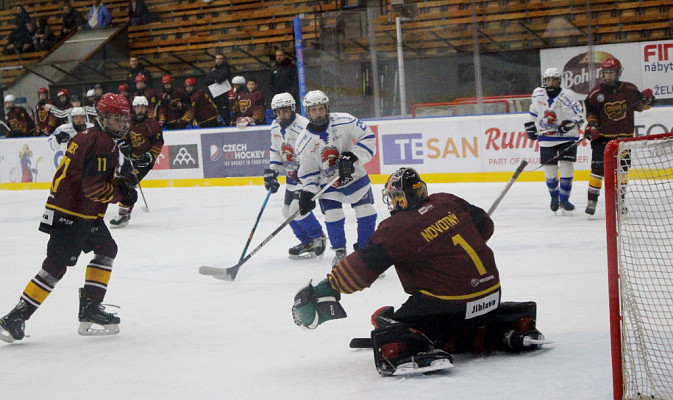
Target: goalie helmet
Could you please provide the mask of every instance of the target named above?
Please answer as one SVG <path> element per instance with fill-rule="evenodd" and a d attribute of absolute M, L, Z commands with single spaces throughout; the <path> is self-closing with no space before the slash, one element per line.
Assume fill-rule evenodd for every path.
<path fill-rule="evenodd" d="M 329 99 L 325 93 L 319 90 L 315 90 L 307 93 L 304 98 L 303 105 L 307 115 L 310 122 L 315 125 L 320 126 L 327 124 L 329 120 Z M 311 107 L 319 106 L 320 105 L 324 105 L 326 110 L 325 114 L 317 116 L 311 117 Z"/>
<path fill-rule="evenodd" d="M 111 93 L 105 93 L 100 99 L 97 105 L 97 121 L 101 129 L 108 133 L 112 138 L 120 138 L 126 135 L 130 127 L 130 108 L 127 100 L 123 95 Z"/>
<path fill-rule="evenodd" d="M 390 176 L 384 186 L 382 193 L 383 201 L 391 212 L 415 209 L 427 200 L 428 196 L 427 185 L 421 179 L 417 171 L 412 168 L 403 167 L 399 169 Z"/>
<path fill-rule="evenodd" d="M 623 68 L 621 63 L 617 58 L 612 57 L 604 61 L 601 66 L 601 75 L 605 84 L 609 86 L 616 86 L 619 82 Z M 617 73 L 615 79 L 608 80 L 604 74 L 609 71 Z"/>

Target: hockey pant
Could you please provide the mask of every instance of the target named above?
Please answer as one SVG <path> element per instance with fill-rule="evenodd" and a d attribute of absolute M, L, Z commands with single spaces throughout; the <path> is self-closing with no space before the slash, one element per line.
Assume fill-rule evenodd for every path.
<path fill-rule="evenodd" d="M 79 256 L 82 252 L 87 253 L 93 251 L 94 256 L 87 266 L 85 276 L 84 295 L 100 303 L 104 298 L 110 278 L 114 259 L 117 253 L 117 246 L 105 224 L 101 222 L 95 226 L 88 226 L 85 231 L 73 228 L 50 234 L 50 238 L 47 245 L 47 256 L 43 262 L 41 270 L 37 274 L 27 285 L 21 297 L 28 306 L 30 316 L 43 303 L 67 271 L 67 267 L 76 265 Z"/>
<path fill-rule="evenodd" d="M 289 224 L 295 235 L 301 242 L 303 244 L 307 244 L 313 239 L 320 237 L 322 234 L 322 227 L 316 218 L 312 211 L 304 215 L 298 214 Z M 290 191 L 286 189 L 284 200 L 284 205 L 282 209 L 282 215 L 285 220 L 299 209 L 298 201 L 301 190 Z"/>
<path fill-rule="evenodd" d="M 338 201 L 326 199 L 320 199 L 319 202 L 322 212 L 325 216 L 325 223 L 331 245 L 333 249 L 346 248 L 345 225 L 345 216 L 343 210 L 343 204 Z M 373 206 L 374 200 L 371 188 L 361 199 L 351 205 L 356 214 L 358 235 L 357 244 L 359 248 L 365 247 L 375 230 L 377 214 Z"/>

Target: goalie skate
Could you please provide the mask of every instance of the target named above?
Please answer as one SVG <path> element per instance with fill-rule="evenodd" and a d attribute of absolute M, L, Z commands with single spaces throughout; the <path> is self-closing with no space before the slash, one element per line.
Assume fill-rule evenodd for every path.
<path fill-rule="evenodd" d="M 290 259 L 307 259 L 319 257 L 321 258 L 325 250 L 326 244 L 326 237 L 322 234 L 321 236 L 313 239 L 307 244 L 303 244 L 301 243 L 293 247 L 288 250 Z"/>
<path fill-rule="evenodd" d="M 441 350 L 432 350 L 428 352 L 420 353 L 418 355 L 411 357 L 409 361 L 399 363 L 396 367 L 392 375 L 395 376 L 406 376 L 424 374 L 432 372 L 447 370 L 453 367 L 451 356 L 447 353 Z"/>

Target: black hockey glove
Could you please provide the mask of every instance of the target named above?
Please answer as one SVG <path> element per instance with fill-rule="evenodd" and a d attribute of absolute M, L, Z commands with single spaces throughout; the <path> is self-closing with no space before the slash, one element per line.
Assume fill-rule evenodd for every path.
<path fill-rule="evenodd" d="M 299 198 L 299 206 L 301 215 L 305 215 L 310 212 L 316 207 L 316 203 L 313 199 L 314 194 L 310 192 L 306 191 L 302 191 Z"/>
<path fill-rule="evenodd" d="M 134 162 L 134 166 L 137 168 L 146 168 L 151 167 L 153 162 L 154 162 L 154 157 L 151 152 L 147 152 L 137 157 Z"/>
<path fill-rule="evenodd" d="M 118 144 L 120 153 L 122 153 L 126 158 L 130 157 L 134 149 L 132 144 L 128 141 L 119 141 Z"/>
<path fill-rule="evenodd" d="M 312 286 L 311 282 L 296 294 L 292 308 L 292 313 L 295 324 L 303 328 L 314 329 L 319 325 L 329 320 L 335 319 L 346 318 L 347 314 L 339 302 L 341 296 L 339 292 L 333 289 L 328 279 L 325 279 L 316 286 Z"/>
<path fill-rule="evenodd" d="M 118 189 L 122 193 L 123 197 L 119 202 L 125 206 L 130 207 L 134 205 L 137 201 L 138 197 L 137 193 L 133 185 L 128 177 L 119 175 L 112 180 L 112 185 Z"/>
<path fill-rule="evenodd" d="M 61 144 L 66 142 L 70 140 L 70 136 L 67 132 L 63 131 L 60 131 L 60 132 L 54 135 L 55 139 L 58 144 Z"/>
<path fill-rule="evenodd" d="M 575 128 L 576 124 L 574 121 L 568 120 L 563 120 L 559 126 L 558 125 L 558 130 L 559 134 L 563 135 Z"/>
<path fill-rule="evenodd" d="M 538 137 L 537 132 L 537 128 L 535 122 L 531 121 L 524 124 L 527 135 L 530 140 L 537 140 Z"/>
<path fill-rule="evenodd" d="M 280 185 L 277 180 L 278 172 L 272 169 L 264 169 L 264 183 L 266 191 L 271 190 L 272 194 L 276 193 L 279 189 Z"/>
<path fill-rule="evenodd" d="M 345 185 L 353 181 L 352 175 L 355 171 L 354 163 L 358 160 L 357 156 L 351 152 L 344 152 L 340 154 L 338 164 L 339 173 L 340 181 L 341 185 Z"/>

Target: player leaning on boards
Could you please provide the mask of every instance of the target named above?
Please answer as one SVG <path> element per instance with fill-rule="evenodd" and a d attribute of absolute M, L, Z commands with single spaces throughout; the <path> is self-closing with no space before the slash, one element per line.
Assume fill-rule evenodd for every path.
<path fill-rule="evenodd" d="M 594 215 L 602 186 L 602 181 L 604 174 L 604 163 L 603 159 L 605 147 L 610 140 L 634 136 L 635 123 L 634 118 L 635 111 L 641 112 L 650 108 L 656 103 L 651 89 L 646 89 L 641 93 L 633 83 L 619 81 L 623 70 L 622 65 L 617 58 L 608 58 L 601 66 L 602 82 L 590 91 L 585 101 L 587 120 L 587 125 L 585 129 L 585 137 L 591 140 L 592 156 L 588 193 L 588 200 L 585 212 L 590 215 Z M 626 157 L 622 173 L 626 173 L 630 163 L 630 159 Z"/>
<path fill-rule="evenodd" d="M 540 161 L 543 166 L 546 182 L 551 198 L 550 208 L 555 213 L 560 206 L 564 213 L 572 212 L 576 207 L 569 201 L 573 183 L 574 164 L 577 154 L 576 142 L 580 139 L 579 128 L 583 121 L 582 106 L 572 93 L 561 88 L 561 76 L 557 68 L 549 68 L 544 72 L 542 80 L 542 87 L 536 88 L 532 94 L 529 115 L 529 121 L 525 123 L 525 129 L 530 140 L 538 140 L 540 148 Z"/>
<path fill-rule="evenodd" d="M 105 296 L 117 250 L 117 246 L 103 220 L 108 204 L 121 201 L 132 205 L 137 199 L 137 195 L 131 184 L 122 178 L 115 178 L 114 174 L 118 164 L 119 153 L 115 140 L 125 135 L 129 128 L 129 104 L 122 95 L 107 93 L 98 101 L 96 125 L 75 135 L 71 140 L 53 179 L 44 214 L 39 229 L 50 235 L 47 247 L 47 255 L 40 270 L 28 284 L 15 308 L 0 320 L 0 339 L 9 343 L 23 339 L 25 323 L 49 295 L 66 272 L 68 267 L 76 265 L 79 254 L 93 251 L 94 255 L 86 269 L 84 287 L 79 290 L 79 335 L 107 335 L 119 333 L 120 318 L 107 312 L 101 304 Z"/>
<path fill-rule="evenodd" d="M 345 231 L 345 217 L 342 204 L 350 204 L 354 210 L 357 218 L 358 232 L 357 246 L 362 247 L 367 243 L 376 226 L 376 214 L 370 180 L 364 166 L 376 153 L 376 138 L 371 129 L 352 115 L 345 113 L 331 113 L 329 109 L 329 99 L 321 90 L 307 92 L 303 102 L 309 121 L 305 130 L 297 139 L 296 149 L 300 160 L 298 175 L 304 187 L 299 200 L 300 214 L 305 214 L 315 209 L 315 201 L 311 199 L 324 185 L 338 175 L 340 179 L 333 186 L 326 190 L 319 200 L 330 242 L 336 254 L 332 262 L 334 266 L 347 255 Z"/>
<path fill-rule="evenodd" d="M 134 185 L 140 183 L 153 167 L 160 153 L 164 143 L 162 124 L 153 118 L 148 118 L 148 100 L 143 96 L 136 96 L 133 101 L 133 113 L 131 126 L 128 132 L 119 143 L 119 149 L 124 158 L 119 174 Z M 120 201 L 118 213 L 110 222 L 112 228 L 123 228 L 129 223 L 134 204 L 127 204 Z"/>
<path fill-rule="evenodd" d="M 500 303 L 501 291 L 500 280 L 493 253 L 486 243 L 494 231 L 493 222 L 485 211 L 452 194 L 439 193 L 428 196 L 427 187 L 413 168 L 401 168 L 390 176 L 383 190 L 383 199 L 391 211 L 391 216 L 381 222 L 367 244 L 345 258 L 315 287 L 310 284 L 296 294 L 292 310 L 296 325 L 311 329 L 328 320 L 347 317 L 339 302 L 341 294 L 349 294 L 369 287 L 385 270 L 394 265 L 404 290 L 411 297 L 396 311 L 390 306 L 377 310 L 371 318 L 376 328 L 371 334 L 376 366 L 380 374 L 385 376 L 445 369 L 452 365 L 450 353 L 472 351 L 478 352 L 498 348 L 514 351 L 537 349 L 543 336 L 535 329 L 536 307 L 535 302 L 513 303 Z"/>
<path fill-rule="evenodd" d="M 296 140 L 309 122 L 306 118 L 296 113 L 296 104 L 292 95 L 286 92 L 274 96 L 271 103 L 272 111 L 276 117 L 270 127 L 271 140 L 269 168 L 264 171 L 265 190 L 276 193 L 280 186 L 277 180 L 278 173 L 286 172 L 286 187 L 282 212 L 283 218 L 286 219 L 299 209 L 299 200 L 302 186 L 297 176 L 299 161 L 295 149 Z M 298 216 L 289 224 L 300 243 L 289 249 L 289 257 L 293 259 L 317 257 L 323 255 L 326 244 L 326 238 L 319 223 L 313 213 L 309 212 Z"/>

